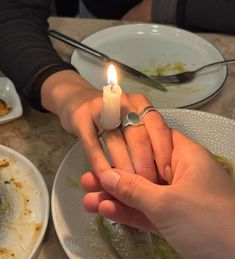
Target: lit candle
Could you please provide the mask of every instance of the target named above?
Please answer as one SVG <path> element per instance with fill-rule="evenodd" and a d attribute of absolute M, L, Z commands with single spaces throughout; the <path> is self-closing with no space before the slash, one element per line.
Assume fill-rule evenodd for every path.
<path fill-rule="evenodd" d="M 120 125 L 120 108 L 121 96 L 122 92 L 121 88 L 118 84 L 117 79 L 117 73 L 115 68 L 114 65 L 109 65 L 107 74 L 108 76 L 108 85 L 103 87 L 103 108 L 101 118 L 101 123 L 104 129 L 113 129 Z"/>

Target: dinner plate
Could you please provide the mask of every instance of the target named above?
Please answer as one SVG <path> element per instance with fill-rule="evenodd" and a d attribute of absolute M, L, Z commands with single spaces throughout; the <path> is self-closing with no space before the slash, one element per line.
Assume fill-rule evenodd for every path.
<path fill-rule="evenodd" d="M 96 221 L 97 215 L 86 213 L 82 205 L 82 198 L 84 194 L 79 182 L 80 177 L 82 173 L 90 169 L 89 163 L 84 153 L 81 143 L 77 143 L 67 154 L 59 167 L 54 183 L 52 193 L 52 216 L 57 234 L 62 245 L 69 258 L 116 258 L 100 235 Z M 170 127 L 176 128 L 206 147 L 215 154 L 224 156 L 235 164 L 235 121 L 211 114 L 193 110 L 177 109 L 164 109 L 160 111 L 166 120 Z"/>
<path fill-rule="evenodd" d="M 42 176 L 38 170 L 27 158 L 15 151 L 5 146 L 0 145 L 0 258 L 16 258 L 27 259 L 36 258 L 36 256 L 44 236 L 47 227 L 49 214 L 49 195 L 46 185 Z"/>
<path fill-rule="evenodd" d="M 11 108 L 11 110 L 8 114 L 1 116 L 0 117 L 0 124 L 3 124 L 11 121 L 21 116 L 23 112 L 23 111 L 20 99 L 17 93 L 14 85 L 9 79 L 5 77 L 1 77 L 0 80 L 0 99 L 2 99 L 7 105 L 7 106 Z"/>
<path fill-rule="evenodd" d="M 194 69 L 212 62 L 224 60 L 220 52 L 211 44 L 197 35 L 184 30 L 168 26 L 153 24 L 131 24 L 107 28 L 90 35 L 81 42 L 107 55 L 141 71 L 147 74 L 170 74 L 184 71 Z M 178 85 L 172 85 L 167 87 L 168 92 L 162 92 L 145 85 L 130 77 L 125 73 L 119 71 L 119 82 L 125 92 L 140 92 L 147 96 L 156 107 L 161 108 L 195 108 L 200 106 L 207 102 L 220 91 L 225 81 L 227 74 L 227 66 L 220 66 L 213 70 L 209 70 L 203 73 L 190 83 Z M 71 62 L 88 81 L 95 86 L 100 89 L 107 84 L 106 68 L 105 64 L 88 54 L 77 49 L 72 53 Z"/>

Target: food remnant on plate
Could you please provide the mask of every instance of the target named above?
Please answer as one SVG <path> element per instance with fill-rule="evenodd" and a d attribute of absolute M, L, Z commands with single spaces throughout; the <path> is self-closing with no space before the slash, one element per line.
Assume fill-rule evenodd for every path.
<path fill-rule="evenodd" d="M 5 167 L 9 166 L 9 161 L 8 161 L 5 159 L 1 160 L 0 161 L 0 170 Z"/>
<path fill-rule="evenodd" d="M 0 248 L 0 255 L 1 257 L 0 258 L 6 259 L 5 258 L 7 259 L 10 258 L 16 258 L 14 252 L 12 250 L 5 248 Z"/>
<path fill-rule="evenodd" d="M 183 257 L 178 254 L 169 244 L 164 238 L 158 235 L 152 234 L 151 235 L 153 243 L 154 251 L 154 259 L 183 259 Z"/>
<path fill-rule="evenodd" d="M 80 183 L 79 180 L 73 178 L 69 176 L 66 177 L 66 182 L 69 188 L 74 188 L 81 189 Z"/>
<path fill-rule="evenodd" d="M 104 231 L 103 232 L 109 242 L 117 254 L 123 259 L 153 259 L 153 246 L 151 238 L 151 233 L 144 231 L 125 225 L 119 223 L 108 219 L 103 219 L 103 227 Z"/>
<path fill-rule="evenodd" d="M 11 107 L 8 107 L 7 103 L 1 99 L 0 100 L 0 116 L 3 116 L 9 113 L 12 109 Z"/>
<path fill-rule="evenodd" d="M 178 62 L 163 64 L 158 64 L 157 60 L 151 59 L 146 65 L 141 67 L 139 66 L 134 66 L 136 69 L 148 75 L 162 76 L 165 75 L 176 74 L 181 73 L 186 71 L 186 64 L 182 62 Z"/>
<path fill-rule="evenodd" d="M 157 71 L 153 74 L 155 75 L 164 76 L 162 75 L 176 74 L 181 73 L 186 71 L 185 66 L 185 64 L 180 62 L 176 62 L 178 63 L 164 65 L 162 66 L 157 67 L 155 71 Z"/>
<path fill-rule="evenodd" d="M 222 165 L 226 172 L 228 172 L 228 173 L 235 181 L 235 172 L 233 163 L 228 159 L 225 157 L 221 155 L 214 155 L 216 160 Z"/>
<path fill-rule="evenodd" d="M 148 235 L 144 235 L 144 241 L 142 245 L 143 237 L 140 230 L 140 239 L 138 239 L 138 231 L 134 238 L 131 237 L 131 227 L 129 232 L 127 228 L 124 233 L 127 234 L 127 239 L 126 241 L 125 236 L 121 236 L 121 238 L 114 239 L 113 233 L 110 233 L 110 230 L 103 223 L 103 217 L 98 216 L 94 223 L 96 231 L 100 232 L 100 237 L 104 240 L 105 244 L 109 247 L 111 255 L 103 254 L 101 252 L 108 253 L 105 250 L 97 247 L 93 247 L 94 253 L 98 251 L 97 258 L 108 258 L 112 259 L 117 258 L 131 258 L 166 259 L 182 259 L 182 257 L 178 255 L 172 247 L 160 236 L 152 234 Z M 131 252 L 126 250 L 128 247 L 133 249 L 134 251 Z M 121 252 L 122 254 L 118 253 L 118 249 L 122 249 Z M 110 241 L 112 239 L 116 241 L 114 243 Z M 120 224 L 121 230 L 123 226 Z M 149 252 L 145 250 L 149 248 Z M 144 248 L 141 252 L 141 247 Z M 146 232 L 142 232 L 145 233 L 150 233 Z M 124 253 L 124 256 L 121 255 Z"/>
<path fill-rule="evenodd" d="M 14 160 L 8 159 L 0 159 L 0 258 L 15 258 L 19 259 L 27 258 L 32 249 L 36 243 L 41 232 L 42 224 L 38 220 L 35 204 L 39 202 L 40 196 L 36 187 L 29 179 L 30 175 L 26 174 L 26 176 L 22 173 L 22 169 L 18 166 Z"/>

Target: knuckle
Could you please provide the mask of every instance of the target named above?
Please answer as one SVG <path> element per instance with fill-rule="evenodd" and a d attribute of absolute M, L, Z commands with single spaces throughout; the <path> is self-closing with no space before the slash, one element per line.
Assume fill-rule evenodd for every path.
<path fill-rule="evenodd" d="M 135 128 L 131 133 L 130 131 L 131 137 L 131 139 L 133 142 L 134 143 L 138 145 L 139 145 L 147 143 L 147 142 L 149 138 L 148 134 L 147 134 L 146 130 L 142 129 L 136 130 Z M 142 127 L 141 125 L 140 127 Z"/>
<path fill-rule="evenodd" d="M 127 181 L 128 182 L 123 183 L 121 179 L 119 185 L 122 186 L 121 191 L 121 195 L 123 198 L 124 202 L 131 203 L 135 200 L 135 197 L 137 197 L 138 189 L 139 185 L 140 187 L 141 179 L 143 178 L 139 177 L 141 176 L 135 175 L 135 177 L 132 177 L 131 180 Z"/>
<path fill-rule="evenodd" d="M 135 93 L 134 96 L 136 98 L 139 100 L 140 100 L 143 99 L 141 100 L 146 99 L 143 94 L 137 93 Z"/>
<path fill-rule="evenodd" d="M 168 132 L 169 130 L 169 129 L 167 125 L 163 119 L 162 118 L 157 122 L 156 126 L 157 130 L 164 132 Z"/>

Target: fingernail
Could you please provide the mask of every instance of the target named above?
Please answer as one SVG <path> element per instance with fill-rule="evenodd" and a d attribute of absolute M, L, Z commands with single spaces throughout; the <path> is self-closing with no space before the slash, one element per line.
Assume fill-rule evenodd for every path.
<path fill-rule="evenodd" d="M 117 185 L 120 178 L 120 176 L 114 171 L 110 169 L 109 169 L 105 171 L 101 174 L 100 179 L 100 181 L 103 187 L 108 191 L 109 191 L 113 192 L 116 188 Z"/>
<path fill-rule="evenodd" d="M 165 174 L 168 184 L 171 184 L 173 179 L 173 176 L 172 171 L 170 166 L 168 166 L 170 165 L 166 166 L 165 170 Z"/>

